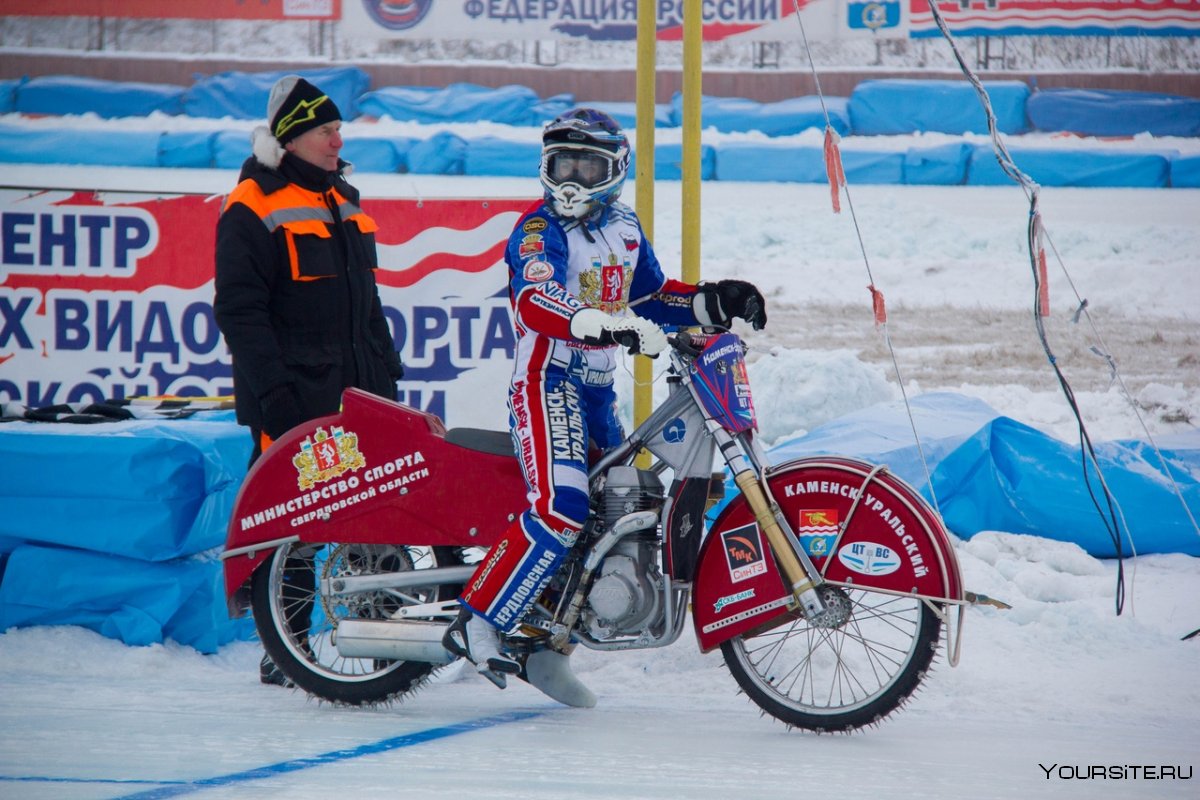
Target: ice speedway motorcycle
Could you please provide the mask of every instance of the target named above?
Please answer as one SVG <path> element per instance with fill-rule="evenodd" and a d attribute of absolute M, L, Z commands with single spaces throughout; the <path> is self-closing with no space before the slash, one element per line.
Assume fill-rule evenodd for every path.
<path fill-rule="evenodd" d="M 946 625 L 951 663 L 956 662 L 963 610 L 973 597 L 964 591 L 954 550 L 940 519 L 913 488 L 881 466 L 846 457 L 808 457 L 771 466 L 759 442 L 742 341 L 732 332 L 669 335 L 668 397 L 620 445 L 602 455 L 589 470 L 591 514 L 564 566 L 506 643 L 530 671 L 548 654 L 562 655 L 579 646 L 601 651 L 659 648 L 676 642 L 690 619 L 701 651 L 720 648 L 731 675 L 755 705 L 790 726 L 817 731 L 849 731 L 873 724 L 902 706 L 925 676 Z M 349 388 L 340 413 L 303 424 L 283 435 L 251 468 L 236 500 L 222 557 L 230 612 L 238 617 L 251 609 L 265 650 L 297 687 L 329 702 L 358 705 L 401 699 L 453 658 L 441 645 L 442 634 L 458 612 L 457 596 L 484 553 L 528 502 L 509 433 L 444 427 L 438 417 Z M 642 450 L 651 453 L 649 469 L 636 466 Z M 713 472 L 718 454 L 728 472 Z"/>

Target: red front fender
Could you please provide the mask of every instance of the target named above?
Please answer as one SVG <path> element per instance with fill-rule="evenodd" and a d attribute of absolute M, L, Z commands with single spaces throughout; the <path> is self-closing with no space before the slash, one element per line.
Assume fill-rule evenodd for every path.
<path fill-rule="evenodd" d="M 516 458 L 472 450 L 445 440 L 446 431 L 438 417 L 350 388 L 344 392 L 342 413 L 304 423 L 277 440 L 251 468 L 238 494 L 228 528 L 224 564 L 227 597 L 231 598 L 279 543 L 293 537 L 314 542 L 392 543 L 410 545 L 490 546 L 506 528 L 513 517 L 527 506 L 525 485 Z"/>
<path fill-rule="evenodd" d="M 949 535 L 934 512 L 911 486 L 882 468 L 872 476 L 873 465 L 858 459 L 820 456 L 795 460 L 771 469 L 767 475 L 771 492 L 816 567 L 828 581 L 950 601 L 962 600 L 961 574 Z M 739 495 L 725 508 L 712 526 L 700 554 L 693 599 L 693 618 L 700 647 L 706 651 L 739 634 L 763 624 L 784 613 L 791 598 L 745 498 Z M 850 517 L 851 508 L 859 495 L 861 500 Z"/>

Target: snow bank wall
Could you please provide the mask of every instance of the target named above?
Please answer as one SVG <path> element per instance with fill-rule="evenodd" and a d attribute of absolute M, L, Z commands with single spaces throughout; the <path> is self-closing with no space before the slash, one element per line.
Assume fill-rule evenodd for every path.
<path fill-rule="evenodd" d="M 703 125 L 723 133 L 757 133 L 766 138 L 705 147 L 705 180 L 824 182 L 823 160 L 817 148 L 790 146 L 769 141 L 829 125 L 842 136 L 877 137 L 923 133 L 976 137 L 972 141 L 899 150 L 865 140 L 842 146 L 848 179 L 857 183 L 986 184 L 1009 181 L 996 166 L 989 146 L 975 143 L 988 126 L 974 89 L 964 81 L 889 79 L 861 81 L 848 97 L 799 97 L 770 102 L 720 97 L 703 97 Z M 1200 99 L 1150 93 L 1072 89 L 1033 92 L 1021 81 L 985 81 L 1000 132 L 1013 137 L 1013 158 L 1034 180 L 1047 186 L 1200 187 L 1190 156 L 1168 149 L 1159 154 L 1133 153 L 1100 143 L 1042 150 L 1019 146 L 1019 135 L 1030 132 L 1109 137 L 1155 136 L 1200 137 Z M 0 82 L 0 111 L 35 116 L 91 113 L 106 119 L 156 114 L 238 120 L 260 120 L 271 85 L 283 72 L 230 72 L 201 78 L 188 87 L 57 76 Z M 368 73 L 352 66 L 300 71 L 332 95 L 346 119 L 380 119 L 427 124 L 493 122 L 518 129 L 531 128 L 587 99 L 564 93 L 543 99 L 527 87 L 513 85 L 491 88 L 461 82 L 442 87 L 371 87 Z M 0 132 L 0 162 L 238 169 L 250 150 L 246 131 L 125 131 L 7 125 Z M 536 135 L 526 139 L 468 139 L 443 131 L 424 139 L 358 136 L 347 140 L 344 156 L 361 171 L 435 174 L 526 175 L 536 170 Z M 679 126 L 683 114 L 679 93 L 655 109 L 661 127 Z M 678 158 L 656 150 L 656 178 L 678 177 Z M 598 102 L 628 127 L 634 123 L 633 103 Z"/>
<path fill-rule="evenodd" d="M 227 642 L 252 636 L 251 621 L 227 618 L 222 571 L 216 557 L 250 453 L 250 437 L 233 419 L 233 411 L 204 411 L 189 419 L 110 422 L 90 425 L 9 423 L 0 428 L 0 462 L 6 465 L 0 487 L 0 631 L 15 626 L 71 624 L 83 626 L 130 644 L 145 645 L 171 639 L 210 654 Z"/>

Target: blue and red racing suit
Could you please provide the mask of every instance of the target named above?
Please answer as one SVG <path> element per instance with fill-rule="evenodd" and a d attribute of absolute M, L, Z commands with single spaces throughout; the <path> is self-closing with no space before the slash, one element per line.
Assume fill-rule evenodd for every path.
<path fill-rule="evenodd" d="M 464 591 L 462 602 L 503 631 L 512 632 L 558 569 L 588 516 L 589 446 L 607 450 L 624 438 L 617 414 L 613 384 L 617 346 L 593 346 L 571 337 L 569 320 L 576 311 L 589 306 L 618 317 L 630 312 L 664 325 L 697 325 L 692 303 L 697 286 L 665 277 L 633 209 L 617 201 L 587 221 L 561 217 L 540 202 L 518 221 L 508 241 L 505 258 L 509 268 L 510 293 L 517 339 L 516 361 L 509 391 L 510 426 L 527 486 L 530 505 L 489 552 Z"/>

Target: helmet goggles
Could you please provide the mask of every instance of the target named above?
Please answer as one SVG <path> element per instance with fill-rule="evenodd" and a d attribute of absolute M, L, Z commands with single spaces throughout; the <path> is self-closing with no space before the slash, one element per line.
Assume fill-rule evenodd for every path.
<path fill-rule="evenodd" d="M 612 179 L 614 165 L 612 155 L 608 153 L 564 147 L 548 150 L 546 157 L 546 176 L 548 181 L 555 185 L 574 183 L 586 189 L 591 189 L 604 185 Z"/>
<path fill-rule="evenodd" d="M 543 149 L 540 176 L 548 199 L 557 212 L 565 216 L 579 218 L 611 204 L 619 195 L 626 176 L 630 153 L 628 140 L 616 122 L 608 115 L 593 109 L 582 108 L 562 115 L 546 126 L 543 132 Z"/>

